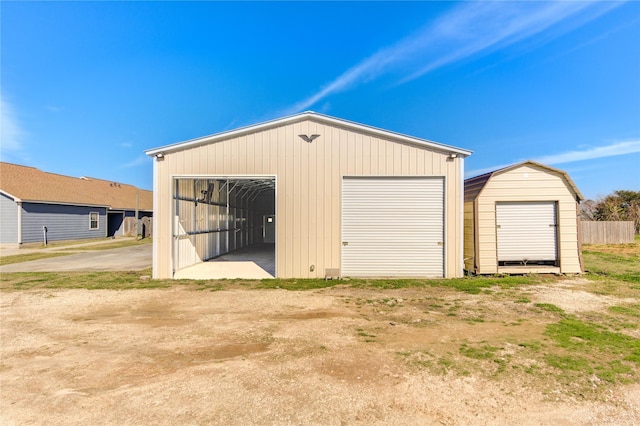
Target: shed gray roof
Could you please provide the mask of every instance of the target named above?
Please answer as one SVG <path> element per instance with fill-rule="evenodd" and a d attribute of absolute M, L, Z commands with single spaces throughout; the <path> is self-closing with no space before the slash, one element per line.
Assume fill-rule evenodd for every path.
<path fill-rule="evenodd" d="M 276 127 L 310 119 L 321 123 L 340 126 L 349 130 L 358 131 L 369 134 L 416 145 L 429 147 L 442 152 L 452 153 L 465 157 L 471 155 L 472 151 L 424 139 L 418 138 L 349 121 L 310 111 L 306 111 L 298 114 L 215 134 L 147 150 L 145 153 L 150 156 L 154 156 L 160 154 L 165 154 L 215 142 Z"/>
<path fill-rule="evenodd" d="M 534 161 L 529 160 L 502 168 L 474 177 L 464 180 L 464 202 L 467 202 L 475 200 L 489 180 L 495 175 L 504 173 L 525 165 L 530 165 L 536 167 L 542 168 L 560 175 L 574 192 L 580 201 L 585 199 L 571 178 L 565 171 L 548 166 Z"/>

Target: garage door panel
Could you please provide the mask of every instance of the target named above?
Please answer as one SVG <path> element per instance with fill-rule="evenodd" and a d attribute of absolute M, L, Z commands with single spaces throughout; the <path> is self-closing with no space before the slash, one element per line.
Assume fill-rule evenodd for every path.
<path fill-rule="evenodd" d="M 556 202 L 512 202 L 510 203 L 496 203 L 496 216 L 498 247 L 498 262 L 521 262 L 525 263 L 535 261 L 557 261 L 557 235 Z"/>
<path fill-rule="evenodd" d="M 348 178 L 343 179 L 342 236 L 342 275 L 347 276 L 443 276 L 443 259 L 444 187 L 442 178 Z"/>

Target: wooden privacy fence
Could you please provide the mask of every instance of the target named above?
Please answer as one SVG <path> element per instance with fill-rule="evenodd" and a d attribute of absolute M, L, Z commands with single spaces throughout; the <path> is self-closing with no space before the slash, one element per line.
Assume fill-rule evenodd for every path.
<path fill-rule="evenodd" d="M 135 218 L 131 217 L 127 217 L 124 221 L 123 236 L 136 236 L 136 231 L 138 231 L 142 238 L 147 238 L 152 236 L 152 217 L 142 217 L 139 221 L 139 229 L 136 229 L 136 222 Z"/>
<path fill-rule="evenodd" d="M 623 244 L 634 243 L 634 221 L 581 221 L 581 240 L 583 244 Z"/>

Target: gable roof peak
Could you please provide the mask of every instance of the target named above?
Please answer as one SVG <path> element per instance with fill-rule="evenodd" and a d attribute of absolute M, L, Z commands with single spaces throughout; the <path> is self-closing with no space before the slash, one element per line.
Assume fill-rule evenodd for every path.
<path fill-rule="evenodd" d="M 576 185 L 566 171 L 559 169 L 531 160 L 527 160 L 507 166 L 473 177 L 465 179 L 464 184 L 465 202 L 470 201 L 476 198 L 482 190 L 487 182 L 489 180 L 495 175 L 504 173 L 518 168 L 524 166 L 532 166 L 544 169 L 560 175 L 574 192 L 579 200 L 584 200 L 584 197 Z"/>
<path fill-rule="evenodd" d="M 459 155 L 463 157 L 471 155 L 472 151 L 452 146 L 375 127 L 311 111 L 303 112 L 264 122 L 185 141 L 150 149 L 145 151 L 146 155 L 159 157 L 169 153 L 178 151 L 244 135 L 261 131 L 275 127 L 295 123 L 308 118 L 330 125 L 340 126 L 349 130 L 363 132 L 384 138 L 430 148 L 440 151 Z"/>

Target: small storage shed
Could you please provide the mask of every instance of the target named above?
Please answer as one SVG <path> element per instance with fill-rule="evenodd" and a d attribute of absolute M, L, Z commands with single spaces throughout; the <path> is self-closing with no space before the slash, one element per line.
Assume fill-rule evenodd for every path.
<path fill-rule="evenodd" d="M 566 172 L 532 161 L 527 161 L 464 180 L 464 220 L 465 224 L 464 243 L 465 270 L 478 274 L 513 273 L 583 273 L 579 232 L 580 221 L 579 204 L 583 197 L 578 189 Z"/>
<path fill-rule="evenodd" d="M 463 179 L 464 159 L 470 151 L 312 112 L 304 113 L 146 151 L 147 155 L 154 157 L 154 243 L 153 278 L 177 278 L 176 272 L 249 246 L 273 247 L 275 258 L 274 276 L 283 278 L 364 277 L 457 277 L 463 275 Z"/>

